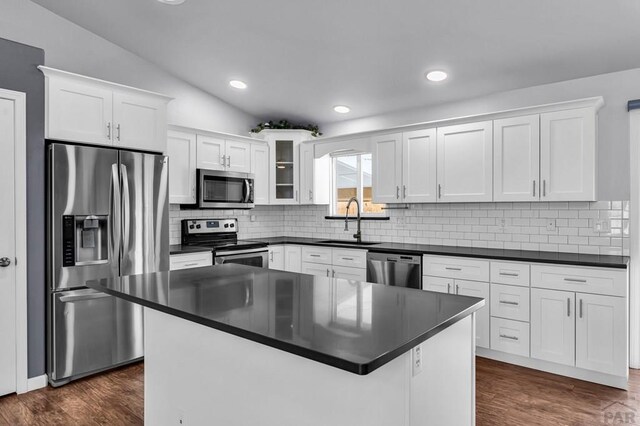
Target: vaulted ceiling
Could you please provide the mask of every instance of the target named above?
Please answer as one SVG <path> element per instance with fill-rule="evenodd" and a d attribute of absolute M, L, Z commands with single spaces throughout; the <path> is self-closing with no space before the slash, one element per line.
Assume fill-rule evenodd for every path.
<path fill-rule="evenodd" d="M 53 12 L 154 63 L 180 78 L 258 117 L 324 123 L 480 96 L 489 93 L 640 67 L 640 0 L 325 0 L 187 0 L 181 5 L 171 6 L 152 0 L 32 0 Z M 445 69 L 451 77 L 442 83 L 430 83 L 424 77 L 425 72 L 434 69 Z M 228 85 L 230 79 L 241 79 L 250 86 L 243 92 Z M 341 116 L 331 109 L 338 104 L 350 105 L 352 112 Z"/>

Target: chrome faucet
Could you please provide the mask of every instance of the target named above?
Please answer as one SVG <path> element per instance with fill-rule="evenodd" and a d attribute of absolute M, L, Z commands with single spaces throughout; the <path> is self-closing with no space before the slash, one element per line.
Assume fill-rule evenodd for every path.
<path fill-rule="evenodd" d="M 345 231 L 349 230 L 348 224 L 349 212 L 349 208 L 351 203 L 355 201 L 357 208 L 357 232 L 353 236 L 358 244 L 361 243 L 361 222 L 360 205 L 358 199 L 355 197 L 351 197 L 348 202 L 346 207 L 345 224 Z"/>

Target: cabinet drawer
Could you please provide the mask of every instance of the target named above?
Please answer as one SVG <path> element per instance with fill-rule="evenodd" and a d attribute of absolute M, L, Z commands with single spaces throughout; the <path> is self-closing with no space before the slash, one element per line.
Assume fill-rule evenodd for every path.
<path fill-rule="evenodd" d="M 357 250 L 341 249 L 333 248 L 332 251 L 332 262 L 334 266 L 343 266 L 366 269 L 366 260 L 367 250 Z"/>
<path fill-rule="evenodd" d="M 332 269 L 332 275 L 334 278 L 338 278 L 357 281 L 366 282 L 366 269 L 340 266 L 333 266 Z"/>
<path fill-rule="evenodd" d="M 170 270 L 177 270 L 200 267 L 208 266 L 212 266 L 212 252 L 202 252 L 200 253 L 178 254 L 170 255 Z"/>
<path fill-rule="evenodd" d="M 423 259 L 423 264 L 424 275 L 436 276 L 469 280 L 480 281 L 489 281 L 489 261 L 452 257 L 433 256 L 425 255 Z"/>
<path fill-rule="evenodd" d="M 514 286 L 497 284 L 491 283 L 491 316 L 520 321 L 529 322 L 530 318 L 530 300 L 529 287 Z"/>
<path fill-rule="evenodd" d="M 302 249 L 302 261 L 305 262 L 318 263 L 332 265 L 332 249 L 328 248 L 308 246 L 304 246 Z"/>
<path fill-rule="evenodd" d="M 522 356 L 529 357 L 529 324 L 523 322 L 491 317 L 491 349 Z"/>
<path fill-rule="evenodd" d="M 529 286 L 530 280 L 530 268 L 529 264 L 516 263 L 510 262 L 500 262 L 490 261 L 491 278 L 491 282 L 494 283 L 524 286 Z"/>
<path fill-rule="evenodd" d="M 565 266 L 531 265 L 531 285 L 534 287 L 565 291 L 569 291 L 627 297 L 627 269 L 622 270 L 602 268 L 592 268 Z"/>

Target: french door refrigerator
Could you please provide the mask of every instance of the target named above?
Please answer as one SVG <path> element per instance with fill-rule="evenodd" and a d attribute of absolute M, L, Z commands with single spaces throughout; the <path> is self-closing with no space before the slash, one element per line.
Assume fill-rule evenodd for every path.
<path fill-rule="evenodd" d="M 49 148 L 48 227 L 48 381 L 54 386 L 62 385 L 74 379 L 135 360 L 143 356 L 143 320 L 142 307 L 85 287 L 88 280 L 169 270 L 168 181 L 167 157 L 115 149 L 50 143 Z"/>

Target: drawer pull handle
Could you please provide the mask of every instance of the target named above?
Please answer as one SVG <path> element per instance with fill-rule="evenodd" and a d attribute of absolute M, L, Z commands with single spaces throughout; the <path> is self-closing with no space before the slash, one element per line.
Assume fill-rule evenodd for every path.
<path fill-rule="evenodd" d="M 586 283 L 587 281 L 586 279 L 568 278 L 564 278 L 565 281 L 571 282 Z"/>
<path fill-rule="evenodd" d="M 308 256 L 313 257 L 322 257 L 320 255 L 316 254 L 311 254 Z"/>
<path fill-rule="evenodd" d="M 570 317 L 571 315 L 571 307 L 570 309 L 571 299 L 569 298 L 567 298 L 567 316 Z"/>
<path fill-rule="evenodd" d="M 504 300 L 500 300 L 499 303 L 502 304 L 517 306 L 519 305 L 519 302 L 509 301 Z"/>
<path fill-rule="evenodd" d="M 583 318 L 583 301 L 584 300 L 580 299 L 579 304 L 579 317 L 582 318 Z"/>
<path fill-rule="evenodd" d="M 507 339 L 517 341 L 519 340 L 519 338 L 515 336 L 506 335 L 502 334 L 499 335 L 499 337 Z"/>
<path fill-rule="evenodd" d="M 197 263 L 188 263 L 183 266 L 187 267 L 196 266 L 199 264 Z"/>
<path fill-rule="evenodd" d="M 447 283 L 447 293 L 450 293 L 450 289 L 451 285 L 450 283 Z"/>
<path fill-rule="evenodd" d="M 445 267 L 446 270 L 459 271 L 463 270 L 461 268 L 449 267 Z"/>
<path fill-rule="evenodd" d="M 342 259 L 345 260 L 352 261 L 355 259 L 353 258 L 343 257 Z"/>
<path fill-rule="evenodd" d="M 512 273 L 504 272 L 500 272 L 499 275 L 504 276 L 517 277 L 520 275 L 517 273 Z"/>

